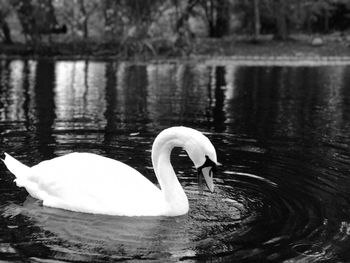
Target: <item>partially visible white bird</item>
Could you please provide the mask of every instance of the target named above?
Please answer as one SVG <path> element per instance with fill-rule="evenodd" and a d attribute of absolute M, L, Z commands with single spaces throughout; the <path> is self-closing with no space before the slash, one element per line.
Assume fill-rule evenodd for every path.
<path fill-rule="evenodd" d="M 202 174 L 210 191 L 214 191 L 213 178 L 217 162 L 217 157 L 215 149 L 209 139 L 200 132 L 186 127 L 173 127 L 162 131 L 155 139 L 152 149 L 152 161 L 154 170 L 159 183 L 160 189 L 133 168 L 121 162 L 94 154 L 88 153 L 73 153 L 42 162 L 32 167 L 26 166 L 6 153 L 3 160 L 8 169 L 16 176 L 15 181 L 18 187 L 24 187 L 32 197 L 42 200 L 44 206 L 52 207 L 81 212 L 113 215 L 134 216 L 176 216 L 186 214 L 189 209 L 188 199 L 176 176 L 170 161 L 170 155 L 173 147 L 182 147 L 188 154 L 200 174 Z"/>

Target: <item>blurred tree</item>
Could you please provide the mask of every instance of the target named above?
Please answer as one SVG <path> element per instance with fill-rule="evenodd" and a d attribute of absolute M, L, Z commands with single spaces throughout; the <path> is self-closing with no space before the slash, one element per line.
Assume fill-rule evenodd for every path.
<path fill-rule="evenodd" d="M 28 40 L 28 36 L 29 32 L 33 32 L 34 34 L 35 25 L 35 21 L 33 17 L 33 7 L 31 3 L 31 1 L 17 0 L 12 0 L 12 4 L 17 12 L 17 15 L 21 24 L 23 33 L 26 41 Z"/>
<path fill-rule="evenodd" d="M 118 0 L 105 0 L 103 4 L 104 24 L 104 31 L 105 39 L 108 41 L 114 40 L 114 39 L 118 32 L 118 23 L 120 28 L 121 24 L 121 21 L 118 21 L 120 16 L 118 13 L 118 8 L 120 4 Z"/>
<path fill-rule="evenodd" d="M 164 1 L 160 0 L 124 0 L 123 3 L 124 14 L 124 18 L 126 21 L 128 33 L 127 34 L 128 37 L 138 37 L 147 36 L 149 28 L 152 22 L 156 21 L 159 14 L 160 7 L 164 5 Z"/>
<path fill-rule="evenodd" d="M 121 45 L 123 52 L 128 54 L 133 53 L 140 53 L 150 51 L 154 54 L 156 54 L 156 49 L 150 37 L 150 28 L 153 22 L 155 23 L 163 10 L 162 8 L 166 2 L 159 0 L 125 0 L 121 2 L 120 7 L 122 11 L 123 31 Z"/>
<path fill-rule="evenodd" d="M 350 27 L 350 1 L 348 0 L 339 0 L 334 2 L 335 7 L 332 13 L 330 20 L 330 27 L 331 29 L 344 31 L 349 29 Z"/>
<path fill-rule="evenodd" d="M 229 26 L 230 10 L 230 4 L 229 0 L 222 0 L 218 1 L 214 0 L 200 0 L 200 5 L 204 10 L 205 15 L 208 25 L 209 37 L 218 38 L 223 36 L 228 33 Z"/>
<path fill-rule="evenodd" d="M 257 40 L 258 40 L 260 33 L 261 24 L 260 19 L 260 15 L 259 0 L 253 0 L 254 12 L 254 39 Z"/>
<path fill-rule="evenodd" d="M 83 39 L 87 39 L 89 36 L 89 20 L 92 14 L 98 10 L 101 9 L 99 5 L 100 5 L 99 1 L 91 0 L 77 0 L 78 7 L 79 11 L 79 21 L 78 26 L 79 28 L 82 33 Z"/>
<path fill-rule="evenodd" d="M 15 40 L 18 29 L 14 26 L 13 20 L 14 14 L 18 17 L 25 39 L 35 43 L 42 40 L 42 36 L 47 35 L 51 38 L 51 34 L 68 32 L 67 36 L 54 40 L 75 41 L 81 43 L 106 43 L 111 42 L 122 50 L 133 53 L 148 50 L 160 50 L 162 45 L 169 49 L 187 53 L 191 52 L 195 46 L 195 35 L 205 35 L 216 38 L 220 38 L 226 35 L 234 28 L 241 33 L 247 33 L 257 40 L 261 34 L 271 34 L 277 39 L 286 40 L 292 32 L 331 32 L 335 30 L 345 30 L 350 28 L 350 0 L 106 0 L 102 1 L 98 0 L 0 0 L 0 38 L 3 42 L 10 43 Z"/>
<path fill-rule="evenodd" d="M 193 11 L 199 2 L 199 0 L 187 0 L 184 5 L 184 1 L 178 0 L 173 0 L 172 3 L 175 6 L 176 10 L 177 22 L 176 20 L 175 32 L 179 32 L 179 31 L 183 30 L 184 27 L 188 27 L 188 18 L 195 13 Z"/>
<path fill-rule="evenodd" d="M 91 12 L 87 12 L 85 4 L 85 0 L 78 0 L 78 4 L 80 13 L 81 13 L 80 24 L 82 28 L 83 36 L 84 39 L 87 39 L 88 37 L 88 21 L 90 13 Z"/>
<path fill-rule="evenodd" d="M 101 28 L 103 28 L 104 8 L 104 1 L 94 0 L 54 0 L 55 4 L 55 12 L 57 16 L 63 23 L 68 25 L 69 31 L 69 36 L 75 40 L 80 39 L 86 41 L 97 30 L 100 34 L 102 33 Z"/>
<path fill-rule="evenodd" d="M 306 22 L 306 26 L 309 32 L 313 31 L 326 33 L 333 29 L 334 30 L 344 30 L 350 27 L 350 1 L 346 0 L 304 0 L 304 4 L 308 17 Z"/>
<path fill-rule="evenodd" d="M 191 15 L 194 15 L 194 8 L 198 5 L 199 1 L 197 0 L 191 0 L 185 1 L 173 0 L 172 3 L 176 8 L 176 23 L 174 31 L 175 37 L 173 42 L 175 49 L 176 49 L 186 54 L 190 53 L 192 50 L 193 34 L 189 25 L 189 19 Z"/>
<path fill-rule="evenodd" d="M 21 24 L 23 33 L 27 41 L 28 38 L 35 43 L 41 40 L 41 35 L 49 35 L 53 34 L 66 33 L 67 29 L 66 25 L 60 26 L 57 21 L 53 4 L 53 0 L 38 0 L 34 1 L 28 0 L 11 0 L 11 3 L 17 12 L 17 15 Z"/>
<path fill-rule="evenodd" d="M 274 28 L 276 29 L 275 34 L 275 38 L 279 40 L 286 40 L 288 36 L 289 32 L 288 23 L 288 14 L 289 14 L 287 10 L 289 3 L 290 5 L 289 0 L 275 0 L 273 4 L 274 4 L 275 14 L 275 23 L 276 27 Z"/>
<path fill-rule="evenodd" d="M 0 0 L 0 25 L 2 32 L 0 35 L 5 43 L 8 44 L 12 44 L 13 42 L 11 37 L 11 33 L 10 28 L 6 20 L 12 12 L 12 9 L 10 3 L 7 1 L 9 0 Z"/>
<path fill-rule="evenodd" d="M 346 27 L 350 28 L 350 0 L 242 0 L 235 3 L 233 9 L 236 15 L 240 15 L 240 19 L 243 31 L 252 34 L 255 38 L 257 33 L 266 34 L 273 34 L 275 39 L 286 40 L 291 32 L 301 32 L 306 31 L 310 33 L 315 32 L 328 32 L 332 30 L 345 30 Z"/>

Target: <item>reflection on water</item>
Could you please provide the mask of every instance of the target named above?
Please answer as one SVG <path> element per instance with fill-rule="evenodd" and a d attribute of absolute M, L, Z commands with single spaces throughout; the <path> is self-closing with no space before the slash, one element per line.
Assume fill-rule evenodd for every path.
<path fill-rule="evenodd" d="M 158 64 L 140 65 L 113 62 L 69 61 L 58 61 L 42 60 L 38 61 L 2 60 L 0 71 L 1 85 L 1 121 L 6 122 L 16 122 L 26 130 L 36 127 L 44 132 L 71 130 L 105 130 L 108 126 L 112 130 L 135 124 L 135 127 L 155 126 L 159 129 L 175 123 L 197 122 L 197 126 L 205 125 L 213 131 L 220 132 L 242 132 L 247 135 L 258 134 L 270 137 L 286 134 L 290 137 L 298 136 L 306 126 L 320 135 L 316 128 L 325 129 L 321 134 L 331 126 L 336 128 L 346 124 L 343 101 L 347 93 L 346 89 L 349 67 L 259 67 L 219 66 L 215 67 L 186 64 Z M 326 134 L 334 133 L 336 129 L 329 129 Z"/>
<path fill-rule="evenodd" d="M 188 215 L 176 218 L 133 218 L 87 215 L 42 207 L 38 201 L 28 198 L 25 190 L 16 188 L 9 173 L 1 165 L 0 190 L 0 258 L 12 261 L 51 259 L 66 261 L 99 262 L 118 260 L 202 261 L 206 259 L 217 261 L 283 261 L 290 262 L 349 261 L 350 183 L 348 172 L 350 165 L 350 88 L 350 67 L 337 66 L 321 67 L 250 67 L 233 64 L 217 66 L 197 63 L 155 63 L 143 64 L 112 61 L 58 61 L 44 60 L 0 60 L 0 146 L 30 166 L 42 160 L 74 151 L 89 151 L 118 159 L 136 168 L 151 180 L 156 181 L 151 168 L 150 150 L 153 139 L 160 130 L 169 126 L 186 125 L 206 132 L 217 148 L 219 160 L 223 165 L 216 178 L 217 191 L 213 194 L 198 191 L 195 172 L 186 156 L 177 150 L 172 161 L 190 201 L 191 210 Z"/>
<path fill-rule="evenodd" d="M 53 86 L 55 90 L 54 102 L 57 107 L 54 129 L 88 129 L 90 124 L 92 128 L 104 128 L 105 124 L 105 118 L 103 114 L 106 110 L 105 93 L 105 89 L 101 88 L 106 86 L 104 75 L 106 68 L 104 63 L 89 63 L 85 61 L 80 61 L 75 63 L 59 62 L 56 64 L 55 69 L 56 79 L 52 79 L 51 83 L 57 83 L 57 85 Z M 82 122 L 84 125 L 80 126 Z"/>

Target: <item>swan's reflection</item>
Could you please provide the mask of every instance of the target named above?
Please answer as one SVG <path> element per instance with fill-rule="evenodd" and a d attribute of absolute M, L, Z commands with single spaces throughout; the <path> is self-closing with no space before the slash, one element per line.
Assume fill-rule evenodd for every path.
<path fill-rule="evenodd" d="M 127 217 L 98 215 L 72 212 L 53 208 L 43 207 L 39 201 L 29 196 L 22 205 L 12 203 L 3 209 L 2 217 L 20 218 L 25 217 L 27 221 L 39 228 L 31 238 L 31 242 L 44 244 L 54 253 L 54 257 L 65 260 L 77 260 L 81 261 L 102 260 L 106 257 L 116 259 L 132 259 L 136 258 L 149 259 L 171 259 L 192 258 L 201 254 L 214 253 L 213 248 L 224 249 L 224 238 L 230 237 L 229 231 L 234 236 L 235 225 L 240 221 L 240 209 L 232 205 L 232 200 L 223 199 L 224 192 L 217 195 L 206 193 L 199 193 L 194 189 L 186 192 L 191 201 L 192 209 L 188 215 L 177 217 Z"/>
<path fill-rule="evenodd" d="M 33 242 L 44 242 L 50 249 L 64 257 L 69 257 L 70 261 L 73 255 L 79 255 L 79 261 L 84 254 L 85 260 L 91 260 L 108 255 L 112 255 L 117 258 L 159 258 L 171 255 L 175 257 L 194 255 L 196 253 L 188 249 L 189 241 L 186 226 L 187 216 L 173 218 L 161 217 L 121 217 L 78 213 L 57 209 L 43 207 L 39 201 L 28 196 L 22 206 L 12 204 L 6 207 L 2 216 L 9 217 L 24 216 L 27 218 L 42 230 L 46 240 L 33 238 Z M 51 238 L 53 234 L 56 238 Z"/>

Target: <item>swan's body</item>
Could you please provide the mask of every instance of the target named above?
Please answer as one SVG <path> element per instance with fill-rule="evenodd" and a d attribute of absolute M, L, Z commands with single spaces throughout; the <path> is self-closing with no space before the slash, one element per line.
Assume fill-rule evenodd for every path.
<path fill-rule="evenodd" d="M 193 129 L 182 127 L 174 127 L 165 130 L 158 135 L 152 147 L 152 162 L 161 190 L 136 170 L 125 164 L 112 159 L 89 153 L 73 153 L 42 162 L 30 168 L 21 163 L 9 155 L 5 154 L 4 162 L 7 167 L 16 177 L 15 181 L 18 187 L 24 187 L 32 197 L 42 200 L 44 206 L 60 208 L 80 212 L 132 216 L 157 216 L 161 215 L 172 216 L 181 215 L 187 213 L 189 209 L 188 201 L 183 189 L 176 176 L 170 162 L 170 152 L 175 147 L 183 147 L 188 153 L 197 168 L 206 161 L 206 157 L 216 163 L 216 152 L 209 140 L 201 133 Z M 209 180 L 208 185 L 213 191 L 212 178 L 206 175 L 204 179 Z"/>

